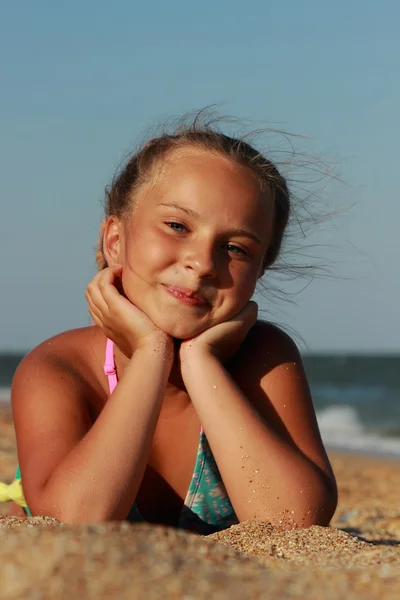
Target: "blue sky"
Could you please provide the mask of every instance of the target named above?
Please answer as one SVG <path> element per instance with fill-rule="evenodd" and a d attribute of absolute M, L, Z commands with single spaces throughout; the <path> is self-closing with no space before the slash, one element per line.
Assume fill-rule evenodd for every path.
<path fill-rule="evenodd" d="M 297 148 L 327 159 L 346 184 L 327 179 L 321 185 L 321 206 L 330 210 L 346 209 L 315 232 L 304 243 L 318 245 L 314 252 L 318 263 L 330 262 L 333 276 L 317 279 L 290 304 L 263 293 L 262 313 L 295 331 L 309 351 L 400 351 L 399 187 L 400 41 L 398 33 L 400 5 L 394 1 L 338 0 L 334 3 L 289 0 L 285 2 L 205 0 L 201 3 L 149 1 L 145 3 L 71 0 L 66 4 L 26 0 L 16 3 L 4 3 L 0 25 L 0 140 L 2 215 L 0 222 L 1 279 L 0 350 L 28 349 L 57 332 L 90 323 L 84 297 L 85 286 L 95 272 L 94 253 L 104 188 L 120 161 L 154 122 L 214 103 L 221 104 L 220 113 L 249 119 L 257 127 L 261 124 L 308 136 L 294 140 Z"/>

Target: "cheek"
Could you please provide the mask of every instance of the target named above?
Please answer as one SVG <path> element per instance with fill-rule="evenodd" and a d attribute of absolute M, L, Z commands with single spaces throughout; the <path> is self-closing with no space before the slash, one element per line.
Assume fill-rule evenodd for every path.
<path fill-rule="evenodd" d="M 126 250 L 126 258 L 133 271 L 142 273 L 145 271 L 151 271 L 161 267 L 171 261 L 175 255 L 174 245 L 159 232 L 152 230 L 137 236 L 133 235 L 131 240 L 128 242 Z"/>
<path fill-rule="evenodd" d="M 258 264 L 246 265 L 241 264 L 239 265 L 232 265 L 230 271 L 230 275 L 233 284 L 232 293 L 238 297 L 238 300 L 243 301 L 246 297 L 248 301 L 253 294 L 257 283 L 259 270 Z"/>
<path fill-rule="evenodd" d="M 253 268 L 248 270 L 237 268 L 232 268 L 230 271 L 231 286 L 224 291 L 224 300 L 221 307 L 224 314 L 219 313 L 219 317 L 222 316 L 221 321 L 227 320 L 233 317 L 244 308 L 253 295 L 257 281 L 258 268 Z"/>

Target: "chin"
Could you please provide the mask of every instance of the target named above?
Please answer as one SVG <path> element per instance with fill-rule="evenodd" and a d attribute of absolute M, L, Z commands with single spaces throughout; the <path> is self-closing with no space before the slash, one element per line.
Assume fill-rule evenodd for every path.
<path fill-rule="evenodd" d="M 210 324 L 190 323 L 181 323 L 173 322 L 175 323 L 165 322 L 163 319 L 158 322 L 154 321 L 155 325 L 170 336 L 175 339 L 183 340 L 195 337 L 207 329 L 211 326 Z"/>
<path fill-rule="evenodd" d="M 205 326 L 201 327 L 194 327 L 174 325 L 173 327 L 169 327 L 161 328 L 173 338 L 177 340 L 187 340 L 194 337 L 209 328 Z"/>

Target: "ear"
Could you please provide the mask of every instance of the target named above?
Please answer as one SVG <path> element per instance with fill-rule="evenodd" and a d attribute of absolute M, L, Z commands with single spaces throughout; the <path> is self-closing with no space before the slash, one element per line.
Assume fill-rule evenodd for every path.
<path fill-rule="evenodd" d="M 123 262 L 123 228 L 121 220 L 114 216 L 110 216 L 106 221 L 104 226 L 103 241 L 103 252 L 107 263 L 110 267 Z"/>

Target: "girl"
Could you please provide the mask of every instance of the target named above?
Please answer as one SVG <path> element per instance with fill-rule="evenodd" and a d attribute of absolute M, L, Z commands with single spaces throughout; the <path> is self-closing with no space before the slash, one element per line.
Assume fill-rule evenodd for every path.
<path fill-rule="evenodd" d="M 290 194 L 285 180 L 274 165 L 245 141 L 229 137 L 208 126 L 193 125 L 151 140 L 129 160 L 108 189 L 98 252 L 99 271 L 87 288 L 86 297 L 95 326 L 68 331 L 45 342 L 28 354 L 17 370 L 12 387 L 12 403 L 25 501 L 32 515 L 51 515 L 69 524 L 115 520 L 148 521 L 209 533 L 250 518 L 301 527 L 329 523 L 336 506 L 337 495 L 334 477 L 320 437 L 310 394 L 298 351 L 291 339 L 274 325 L 257 320 L 257 306 L 251 300 L 257 281 L 277 259 L 290 213 Z"/>

